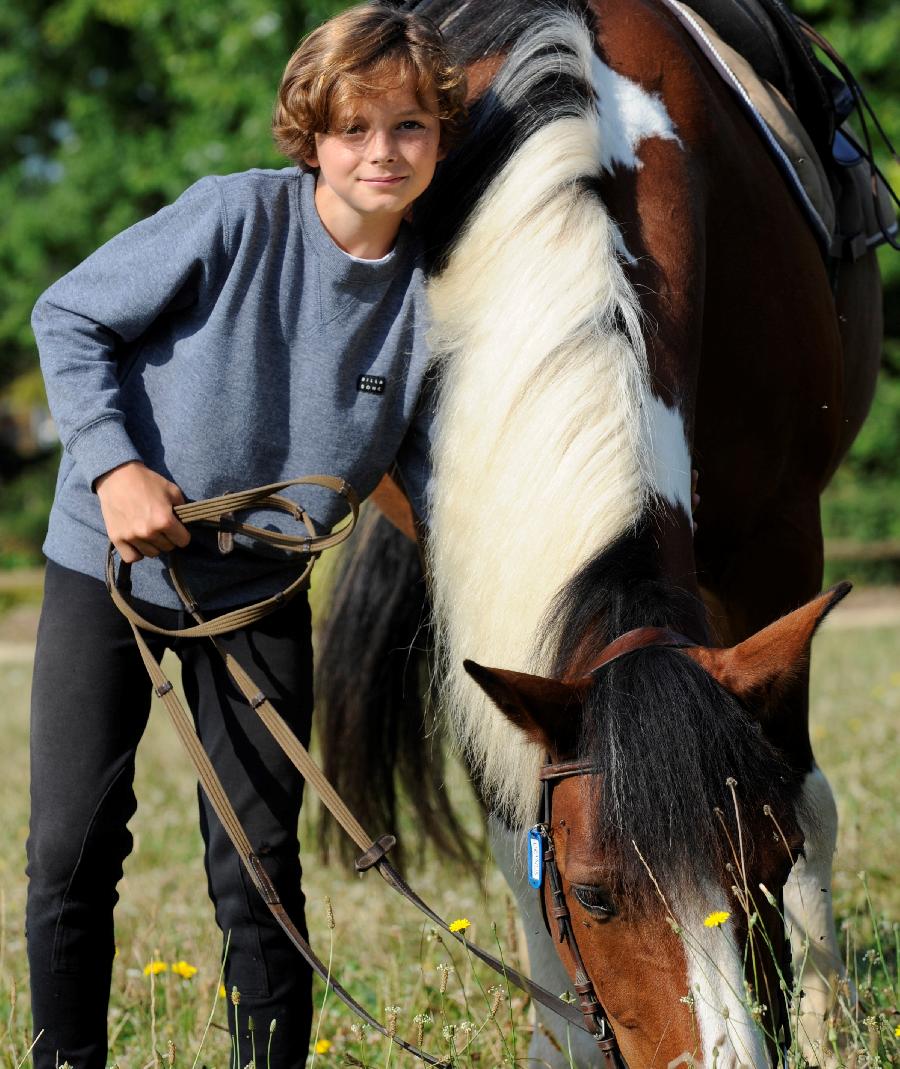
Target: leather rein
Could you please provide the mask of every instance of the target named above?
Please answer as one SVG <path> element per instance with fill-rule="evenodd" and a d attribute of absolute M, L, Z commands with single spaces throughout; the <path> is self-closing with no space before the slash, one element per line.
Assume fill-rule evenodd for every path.
<path fill-rule="evenodd" d="M 574 1027 L 596 1033 L 574 1007 L 454 931 L 402 878 L 385 855 L 397 842 L 391 834 L 372 839 L 355 818 L 310 755 L 256 683 L 231 654 L 216 642 L 216 636 L 254 623 L 284 605 L 305 588 L 317 556 L 347 540 L 357 523 L 360 499 L 346 481 L 328 476 L 311 476 L 177 506 L 173 509 L 183 524 L 211 527 L 219 532 L 219 550 L 226 555 L 232 548 L 234 534 L 241 534 L 299 558 L 302 573 L 279 593 L 256 603 L 225 612 L 208 621 L 203 616 L 177 564 L 177 551 L 169 554 L 169 571 L 175 591 L 196 623 L 180 630 L 163 629 L 141 616 L 129 602 L 131 566 L 122 562 L 117 573 L 115 547 L 109 544 L 105 577 L 112 600 L 128 621 L 156 695 L 161 699 L 195 768 L 203 790 L 233 844 L 249 876 L 283 932 L 312 969 L 356 1015 L 387 1038 L 389 1030 L 352 997 L 313 950 L 287 912 L 234 809 L 200 741 L 193 722 L 141 631 L 176 638 L 208 638 L 222 657 L 228 675 L 287 756 L 362 853 L 355 863 L 359 873 L 374 868 L 388 884 L 483 963 Z M 323 487 L 343 497 L 351 515 L 339 529 L 328 535 L 318 535 L 309 516 L 280 491 L 303 484 Z M 237 522 L 236 512 L 261 508 L 283 511 L 306 527 L 308 535 L 294 536 Z M 392 1028 L 392 1042 L 431 1066 L 449 1066 L 448 1060 L 429 1054 L 395 1034 Z"/>
<path fill-rule="evenodd" d="M 141 632 L 145 631 L 173 638 L 208 638 L 222 657 L 228 675 L 287 756 L 362 853 L 354 864 L 361 873 L 374 867 L 385 882 L 482 962 L 573 1026 L 593 1036 L 609 1069 L 628 1069 L 580 951 L 562 885 L 551 832 L 552 785 L 560 779 L 597 772 L 588 762 L 546 762 L 540 773 L 543 800 L 541 822 L 529 833 L 542 839 L 542 879 L 546 877 L 559 942 L 566 941 L 574 962 L 578 1009 L 454 931 L 402 878 L 386 856 L 397 840 L 390 834 L 373 840 L 354 817 L 310 755 L 256 683 L 231 654 L 216 642 L 216 636 L 251 624 L 280 608 L 306 587 L 317 556 L 348 539 L 358 520 L 359 499 L 346 481 L 326 476 L 312 476 L 177 506 L 173 509 L 185 526 L 197 524 L 217 529 L 220 553 L 230 553 L 235 532 L 301 558 L 302 573 L 278 594 L 205 620 L 177 564 L 177 552 L 169 555 L 169 570 L 175 591 L 196 623 L 180 630 L 163 629 L 142 617 L 129 602 L 130 566 L 122 562 L 117 575 L 114 548 L 110 543 L 105 577 L 112 600 L 129 622 L 148 675 L 194 765 L 202 787 L 258 891 L 286 936 L 323 982 L 361 1019 L 387 1037 L 388 1029 L 355 1000 L 317 956 L 283 906 L 276 889 L 252 845 L 196 733 L 194 723 Z M 280 491 L 301 484 L 323 487 L 343 497 L 351 513 L 342 527 L 328 535 L 318 535 L 310 517 Z M 697 643 L 665 628 L 643 627 L 619 636 L 602 650 L 589 675 L 631 652 L 651 646 L 683 648 Z M 307 527 L 308 535 L 294 536 L 237 522 L 235 513 L 257 507 L 281 510 Z M 404 1040 L 392 1030 L 392 1042 L 429 1065 L 449 1067 L 449 1063 Z"/>

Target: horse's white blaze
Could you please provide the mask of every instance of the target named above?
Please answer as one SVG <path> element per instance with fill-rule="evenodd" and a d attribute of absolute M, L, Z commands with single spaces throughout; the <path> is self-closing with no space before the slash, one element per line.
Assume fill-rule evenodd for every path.
<path fill-rule="evenodd" d="M 771 1065 L 761 1027 L 753 1020 L 749 1012 L 742 958 L 729 923 L 711 928 L 704 926 L 704 919 L 712 911 L 730 911 L 720 887 L 711 884 L 704 889 L 701 901 L 678 910 L 686 956 L 689 989 L 699 1033 L 703 1067 L 710 1069 L 762 1069 Z"/>
<path fill-rule="evenodd" d="M 458 241 L 445 272 L 431 283 L 435 351 L 444 368 L 441 401 L 434 433 L 429 552 L 439 653 L 446 676 L 445 696 L 460 740 L 482 776 L 495 805 L 524 825 L 533 819 L 541 754 L 487 700 L 462 670 L 463 658 L 512 669 L 542 671 L 535 652 L 543 618 L 554 595 L 579 568 L 635 523 L 655 493 L 689 508 L 689 471 L 683 427 L 651 393 L 638 302 L 615 253 L 616 228 L 596 196 L 578 182 L 598 175 L 606 151 L 596 111 L 589 105 L 582 116 L 561 116 L 537 131 L 518 149 L 489 188 Z M 590 85 L 593 49 L 585 27 L 576 18 L 553 18 L 512 52 L 494 82 L 495 106 L 503 108 L 535 80 L 566 68 Z M 673 457 L 658 465 L 652 452 L 675 447 Z M 565 43 L 566 51 L 548 49 L 549 42 Z"/>
<path fill-rule="evenodd" d="M 609 172 L 617 165 L 636 171 L 643 165 L 636 152 L 641 142 L 650 138 L 658 138 L 680 142 L 672 120 L 661 98 L 644 90 L 639 84 L 614 71 L 594 54 L 591 61 L 591 79 L 597 100 L 601 133 L 601 167 Z"/>
<path fill-rule="evenodd" d="M 828 1065 L 834 1062 L 827 1043 L 826 1017 L 832 1006 L 837 982 L 847 978 L 836 939 L 831 896 L 832 863 L 837 837 L 837 812 L 832 792 L 827 780 L 819 768 L 815 765 L 804 781 L 800 808 L 801 826 L 805 837 L 804 856 L 796 862 L 784 890 L 785 915 L 791 943 L 795 977 L 804 993 L 796 1023 L 797 1034 L 804 1054 L 812 1064 Z M 804 811 L 811 815 L 805 822 L 802 816 Z M 849 991 L 849 997 L 855 1000 L 855 993 Z"/>

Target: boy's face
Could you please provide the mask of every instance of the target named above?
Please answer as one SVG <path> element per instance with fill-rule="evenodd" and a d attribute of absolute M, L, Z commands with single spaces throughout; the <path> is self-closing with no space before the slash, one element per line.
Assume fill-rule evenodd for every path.
<path fill-rule="evenodd" d="M 412 87 L 402 86 L 354 100 L 335 118 L 334 132 L 315 135 L 316 155 L 305 162 L 320 169 L 316 199 L 320 214 L 337 214 L 348 222 L 383 225 L 395 219 L 397 229 L 406 210 L 431 182 L 437 161 L 444 155 L 440 145 L 441 132 L 436 99 L 425 101 L 430 107 L 422 107 Z"/>

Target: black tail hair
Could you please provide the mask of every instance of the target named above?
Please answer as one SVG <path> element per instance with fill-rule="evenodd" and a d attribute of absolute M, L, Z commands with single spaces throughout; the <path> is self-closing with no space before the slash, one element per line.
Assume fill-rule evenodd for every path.
<path fill-rule="evenodd" d="M 430 714 L 429 690 L 427 594 L 418 549 L 372 506 L 363 510 L 358 532 L 342 557 L 329 595 L 328 617 L 317 636 L 316 703 L 322 715 L 317 719 L 326 775 L 357 818 L 374 838 L 386 832 L 397 833 L 398 806 L 404 801 L 415 818 L 407 823 L 415 830 L 414 844 L 418 857 L 429 840 L 444 854 L 471 865 L 473 853 L 470 836 L 463 830 L 444 791 L 445 759 L 440 733 Z M 336 844 L 342 857 L 351 859 L 355 847 L 323 809 L 318 836 L 320 850 L 325 858 Z M 404 853 L 399 842 L 391 856 L 395 865 L 403 865 Z"/>

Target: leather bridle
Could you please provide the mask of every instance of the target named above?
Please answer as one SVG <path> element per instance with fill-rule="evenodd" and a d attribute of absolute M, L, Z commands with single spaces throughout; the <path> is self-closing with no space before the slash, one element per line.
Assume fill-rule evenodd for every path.
<path fill-rule="evenodd" d="M 542 768 L 540 774 L 542 785 L 542 809 L 541 820 L 532 831 L 540 835 L 543 845 L 542 855 L 543 875 L 552 904 L 550 912 L 556 925 L 556 940 L 566 944 L 574 963 L 574 987 L 587 1031 L 591 1034 L 610 1069 L 628 1069 L 612 1027 L 585 965 L 576 937 L 571 915 L 562 885 L 551 829 L 552 786 L 561 779 L 592 774 L 597 771 L 591 764 L 576 762 L 552 763 L 548 761 Z M 547 911 L 545 894 L 542 886 L 539 892 L 545 925 L 552 937 Z"/>
<path fill-rule="evenodd" d="M 628 1069 L 608 1017 L 584 963 L 563 888 L 552 835 L 552 792 L 555 784 L 564 779 L 598 774 L 600 770 L 588 760 L 551 761 L 549 757 L 539 773 L 542 787 L 540 820 L 531 833 L 539 835 L 542 843 L 542 884 L 539 893 L 545 927 L 552 938 L 543 881 L 552 904 L 550 912 L 556 925 L 556 940 L 568 947 L 575 969 L 574 986 L 586 1028 L 595 1040 L 609 1069 Z M 696 642 L 667 628 L 647 626 L 627 632 L 606 645 L 583 679 L 591 677 L 615 660 L 641 649 L 651 647 L 685 648 L 698 646 Z M 790 1046 L 790 1013 L 786 986 L 779 985 L 782 1035 L 779 1047 L 780 1063 L 787 1065 L 787 1052 Z M 779 965 L 785 978 L 790 978 L 790 957 L 785 940 L 785 953 Z M 780 916 L 784 916 L 782 892 L 779 892 L 777 906 Z"/>
<path fill-rule="evenodd" d="M 550 762 L 549 757 L 539 773 L 542 786 L 541 820 L 531 831 L 541 836 L 543 876 L 552 905 L 550 911 L 556 926 L 556 941 L 566 944 L 573 960 L 575 972 L 574 987 L 587 1031 L 591 1034 L 610 1069 L 628 1069 L 608 1017 L 585 965 L 576 937 L 557 862 L 551 827 L 552 787 L 561 779 L 596 774 L 598 770 L 588 761 Z M 658 627 L 642 627 L 625 633 L 606 645 L 584 678 L 589 677 L 616 660 L 640 649 L 655 646 L 678 648 L 697 645 L 690 638 L 669 629 Z M 539 891 L 545 926 L 552 937 L 543 886 Z"/>
<path fill-rule="evenodd" d="M 588 762 L 545 763 L 541 771 L 543 810 L 538 829 L 544 845 L 543 863 L 559 940 L 566 942 L 575 964 L 575 989 L 579 1002 L 578 1010 L 457 933 L 409 887 L 385 856 L 396 841 L 390 834 L 374 840 L 363 829 L 250 675 L 216 641 L 216 636 L 257 621 L 283 605 L 304 588 L 317 555 L 347 539 L 355 526 L 360 501 L 346 481 L 326 476 L 311 476 L 174 507 L 183 524 L 200 524 L 218 529 L 220 552 L 230 553 L 234 533 L 245 535 L 299 557 L 302 573 L 277 595 L 208 620 L 203 617 L 175 562 L 176 554 L 170 555 L 169 569 L 175 589 L 196 623 L 178 631 L 162 628 L 141 617 L 129 601 L 130 566 L 115 567 L 114 546 L 108 547 L 107 584 L 113 601 L 128 620 L 155 692 L 166 708 L 196 770 L 202 786 L 249 875 L 283 931 L 310 966 L 349 1008 L 383 1035 L 389 1031 L 350 995 L 314 952 L 288 914 L 238 818 L 176 692 L 141 631 L 179 638 L 208 638 L 218 650 L 234 683 L 304 778 L 362 852 L 355 865 L 360 873 L 374 867 L 385 881 L 437 925 L 466 945 L 468 951 L 573 1026 L 594 1037 L 609 1069 L 628 1069 L 580 952 L 562 886 L 551 831 L 552 785 L 563 778 L 597 772 Z M 351 516 L 342 528 L 327 535 L 318 535 L 307 514 L 279 491 L 298 485 L 318 485 L 339 494 L 348 504 Z M 649 646 L 686 647 L 697 643 L 665 628 L 645 627 L 626 633 L 605 646 L 589 675 L 620 657 Z M 276 508 L 307 526 L 308 535 L 292 536 L 237 522 L 234 514 L 252 508 Z M 444 1066 L 449 1063 L 392 1034 L 393 1042 L 430 1066 Z"/>

